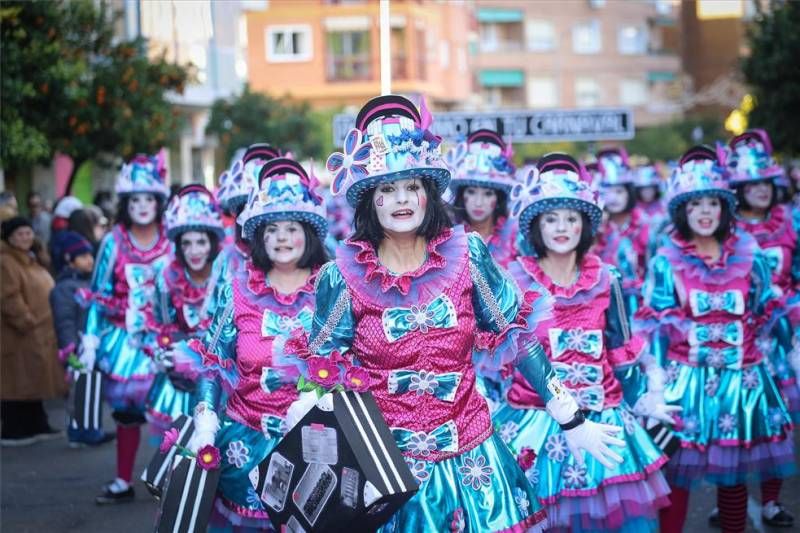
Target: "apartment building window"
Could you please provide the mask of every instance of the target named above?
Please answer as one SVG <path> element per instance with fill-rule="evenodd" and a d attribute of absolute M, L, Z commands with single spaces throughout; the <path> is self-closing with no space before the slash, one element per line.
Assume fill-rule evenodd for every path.
<path fill-rule="evenodd" d="M 549 51 L 556 48 L 556 34 L 554 25 L 551 22 L 542 20 L 528 20 L 526 24 L 526 30 L 527 46 L 530 51 Z"/>
<path fill-rule="evenodd" d="M 600 86 L 594 78 L 577 78 L 575 82 L 575 102 L 577 107 L 595 107 L 601 104 L 601 90 Z"/>
<path fill-rule="evenodd" d="M 307 25 L 283 25 L 279 26 L 270 26 L 265 29 L 266 52 L 267 60 L 271 62 L 298 62 L 311 60 L 312 54 L 312 38 L 311 27 Z"/>
<path fill-rule="evenodd" d="M 424 28 L 415 28 L 417 78 L 420 80 L 427 80 L 427 34 Z"/>
<path fill-rule="evenodd" d="M 625 55 L 639 55 L 647 53 L 648 38 L 646 30 L 642 27 L 631 25 L 619 27 L 617 37 L 619 53 Z"/>
<path fill-rule="evenodd" d="M 636 79 L 622 79 L 619 84 L 620 94 L 620 104 L 625 105 L 636 106 L 646 104 L 648 97 L 648 87 L 644 80 Z"/>
<path fill-rule="evenodd" d="M 328 79 L 333 81 L 366 80 L 371 79 L 370 36 L 369 31 L 339 31 L 335 32 L 328 32 L 327 37 L 328 52 L 327 61 L 327 71 Z"/>
<path fill-rule="evenodd" d="M 533 108 L 551 108 L 559 105 L 558 87 L 555 79 L 547 77 L 532 77 L 528 79 L 527 87 L 528 97 L 528 105 Z"/>
<path fill-rule="evenodd" d="M 578 54 L 596 54 L 600 52 L 602 47 L 601 27 L 599 21 L 593 20 L 576 24 L 572 30 L 573 51 Z"/>
<path fill-rule="evenodd" d="M 391 31 L 392 74 L 393 79 L 407 79 L 407 61 L 408 59 L 406 51 L 406 33 L 404 27 L 393 27 Z"/>

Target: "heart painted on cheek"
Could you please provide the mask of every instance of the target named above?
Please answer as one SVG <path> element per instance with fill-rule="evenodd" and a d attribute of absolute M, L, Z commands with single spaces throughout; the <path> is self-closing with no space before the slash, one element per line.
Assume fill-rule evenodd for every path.
<path fill-rule="evenodd" d="M 384 205 L 384 199 L 383 195 L 380 195 L 376 201 L 376 206 L 381 207 Z"/>

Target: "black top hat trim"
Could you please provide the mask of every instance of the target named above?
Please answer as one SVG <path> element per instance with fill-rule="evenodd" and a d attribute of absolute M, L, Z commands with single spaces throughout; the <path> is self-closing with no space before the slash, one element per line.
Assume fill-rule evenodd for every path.
<path fill-rule="evenodd" d="M 537 163 L 537 167 L 541 173 L 553 169 L 558 169 L 571 170 L 580 175 L 581 173 L 581 165 L 571 156 L 565 153 L 554 152 L 544 155 Z"/>
<path fill-rule="evenodd" d="M 177 196 L 181 197 L 192 192 L 196 192 L 205 194 L 209 196 L 209 197 L 213 197 L 212 193 L 204 186 L 198 183 L 194 183 L 183 186 L 177 193 Z"/>
<path fill-rule="evenodd" d="M 478 142 L 494 144 L 498 146 L 502 149 L 505 149 L 506 145 L 501 136 L 497 132 L 487 129 L 479 129 L 468 136 L 467 143 L 469 144 Z"/>
<path fill-rule="evenodd" d="M 709 160 L 717 162 L 717 154 L 715 150 L 706 145 L 696 145 L 687 150 L 681 158 L 679 162 L 680 166 L 689 161 L 696 161 Z"/>
<path fill-rule="evenodd" d="M 393 94 L 380 96 L 372 99 L 365 104 L 359 112 L 356 118 L 356 128 L 365 132 L 367 125 L 377 118 L 383 117 L 404 116 L 412 120 L 418 125 L 421 123 L 421 117 L 416 107 L 410 100 L 402 96 Z"/>
<path fill-rule="evenodd" d="M 279 150 L 266 143 L 258 143 L 248 146 L 242 158 L 244 164 L 254 159 L 263 159 L 268 160 L 280 157 L 281 155 Z"/>
<path fill-rule="evenodd" d="M 289 158 L 279 157 L 266 162 L 260 169 L 258 180 L 260 186 L 264 179 L 277 175 L 281 175 L 288 171 L 292 172 L 300 176 L 303 180 L 308 181 L 308 176 L 301 164 Z"/>

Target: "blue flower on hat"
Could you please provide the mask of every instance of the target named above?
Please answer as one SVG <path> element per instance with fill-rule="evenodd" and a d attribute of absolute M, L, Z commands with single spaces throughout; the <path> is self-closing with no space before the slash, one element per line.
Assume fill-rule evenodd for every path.
<path fill-rule="evenodd" d="M 363 139 L 362 131 L 352 128 L 345 138 L 344 153 L 338 152 L 332 153 L 327 160 L 326 165 L 327 170 L 334 176 L 331 186 L 331 190 L 335 196 L 341 191 L 346 183 L 351 183 L 368 176 L 367 165 L 370 157 L 371 143 L 362 143 Z"/>

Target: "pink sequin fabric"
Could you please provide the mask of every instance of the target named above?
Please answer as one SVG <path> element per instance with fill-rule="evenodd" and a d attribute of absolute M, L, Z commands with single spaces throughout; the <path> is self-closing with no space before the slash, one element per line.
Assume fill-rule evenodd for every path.
<path fill-rule="evenodd" d="M 792 260 L 794 251 L 798 245 L 798 236 L 794 228 L 791 215 L 788 206 L 776 205 L 771 210 L 768 217 L 762 221 L 750 221 L 743 219 L 737 219 L 737 227 L 753 236 L 766 256 L 772 271 L 772 281 L 787 295 L 793 291 L 792 271 Z"/>

